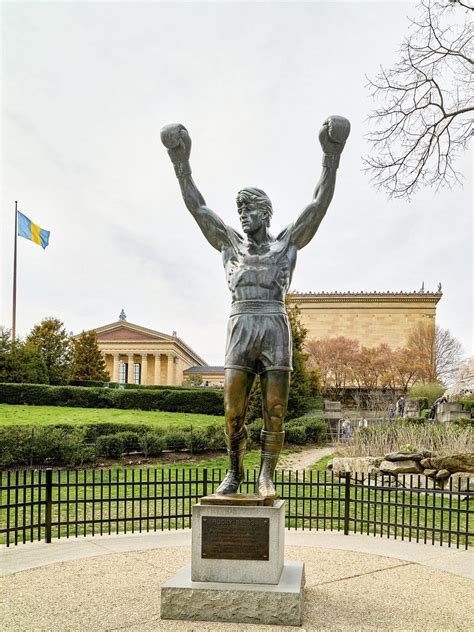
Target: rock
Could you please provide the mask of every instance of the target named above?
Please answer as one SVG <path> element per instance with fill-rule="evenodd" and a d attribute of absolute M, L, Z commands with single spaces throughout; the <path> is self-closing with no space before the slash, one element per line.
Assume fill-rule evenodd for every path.
<path fill-rule="evenodd" d="M 392 474 L 410 474 L 415 473 L 417 474 L 422 472 L 422 469 L 419 465 L 418 461 L 413 460 L 393 461 L 383 460 L 379 467 L 380 471 L 385 473 Z"/>
<path fill-rule="evenodd" d="M 450 473 L 449 471 L 445 469 L 442 469 L 438 471 L 435 476 L 436 480 L 443 480 L 450 477 Z"/>
<path fill-rule="evenodd" d="M 420 461 L 420 465 L 424 468 L 432 468 L 431 458 L 424 458 Z"/>
<path fill-rule="evenodd" d="M 382 457 L 337 457 L 332 460 L 330 467 L 328 463 L 328 468 L 332 470 L 336 475 L 341 476 L 348 472 L 367 475 L 372 474 L 372 475 L 378 472 L 378 467 L 382 461 Z"/>
<path fill-rule="evenodd" d="M 453 491 L 470 492 L 474 491 L 474 476 L 462 472 L 458 472 L 451 475 L 449 483 L 451 488 L 451 484 Z"/>
<path fill-rule="evenodd" d="M 435 469 L 425 469 L 423 473 L 426 476 L 430 478 L 434 478 L 436 476 L 437 472 L 437 470 Z"/>
<path fill-rule="evenodd" d="M 408 460 L 421 461 L 424 457 L 423 453 L 417 452 L 408 453 L 402 452 L 396 452 L 385 455 L 384 459 L 390 461 L 404 461 Z"/>
<path fill-rule="evenodd" d="M 439 470 L 447 469 L 450 473 L 459 472 L 474 472 L 474 453 L 466 453 L 460 454 L 442 457 L 431 457 L 431 466 Z"/>

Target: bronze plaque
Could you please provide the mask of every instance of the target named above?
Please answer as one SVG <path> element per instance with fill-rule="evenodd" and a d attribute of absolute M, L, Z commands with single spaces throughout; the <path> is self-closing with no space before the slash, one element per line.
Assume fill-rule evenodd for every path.
<path fill-rule="evenodd" d="M 269 561 L 269 518 L 242 518 L 212 517 L 208 516 L 202 518 L 202 536 L 201 557 L 205 559 L 259 560 L 264 561 Z"/>

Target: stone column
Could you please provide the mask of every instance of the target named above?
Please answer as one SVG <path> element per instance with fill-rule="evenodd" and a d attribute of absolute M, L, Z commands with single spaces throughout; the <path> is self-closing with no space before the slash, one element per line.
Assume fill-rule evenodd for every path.
<path fill-rule="evenodd" d="M 128 354 L 128 372 L 127 381 L 130 385 L 134 383 L 134 354 L 132 353 L 133 354 Z"/>
<path fill-rule="evenodd" d="M 178 355 L 176 362 L 175 383 L 175 385 L 182 385 L 183 381 L 183 376 L 184 364 L 181 358 Z"/>
<path fill-rule="evenodd" d="M 168 359 L 167 374 L 167 385 L 170 386 L 174 385 L 174 354 L 170 353 L 167 354 Z"/>
<path fill-rule="evenodd" d="M 155 353 L 154 355 L 155 359 L 154 376 L 154 382 L 153 382 L 155 385 L 159 385 L 161 381 L 161 354 L 159 353 Z"/>
<path fill-rule="evenodd" d="M 117 383 L 119 380 L 119 353 L 113 353 L 113 366 L 112 377 L 112 381 Z"/>
<path fill-rule="evenodd" d="M 142 353 L 141 356 L 142 359 L 141 364 L 141 384 L 147 384 L 148 382 L 148 357 L 146 353 Z"/>

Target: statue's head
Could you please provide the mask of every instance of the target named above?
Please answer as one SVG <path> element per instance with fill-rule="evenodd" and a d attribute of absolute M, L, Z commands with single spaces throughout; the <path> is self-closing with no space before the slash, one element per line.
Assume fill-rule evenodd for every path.
<path fill-rule="evenodd" d="M 259 217 L 264 222 L 267 227 L 270 225 L 271 218 L 273 213 L 272 204 L 266 193 L 260 189 L 252 187 L 248 187 L 239 191 L 236 198 L 239 215 L 244 232 L 251 232 L 252 225 L 250 225 L 251 215 Z"/>

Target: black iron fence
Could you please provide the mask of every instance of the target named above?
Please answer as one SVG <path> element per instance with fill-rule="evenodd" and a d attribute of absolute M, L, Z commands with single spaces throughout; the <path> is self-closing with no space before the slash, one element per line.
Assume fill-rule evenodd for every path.
<path fill-rule="evenodd" d="M 214 492 L 223 474 L 222 470 L 200 468 L 160 469 L 113 469 L 10 471 L 0 473 L 0 537 L 7 546 L 31 541 L 105 534 L 183 529 L 191 526 L 192 506 L 203 496 Z M 330 473 L 310 471 L 298 472 L 277 471 L 276 484 L 278 493 L 286 502 L 286 527 L 292 529 L 326 530 L 358 533 L 404 540 L 466 548 L 474 542 L 472 503 L 474 496 L 472 481 L 466 477 L 454 484 L 452 477 L 445 488 L 438 488 L 433 481 L 418 475 L 406 475 L 391 479 L 347 474 L 341 478 Z M 242 492 L 253 492 L 257 472 L 248 471 Z"/>

